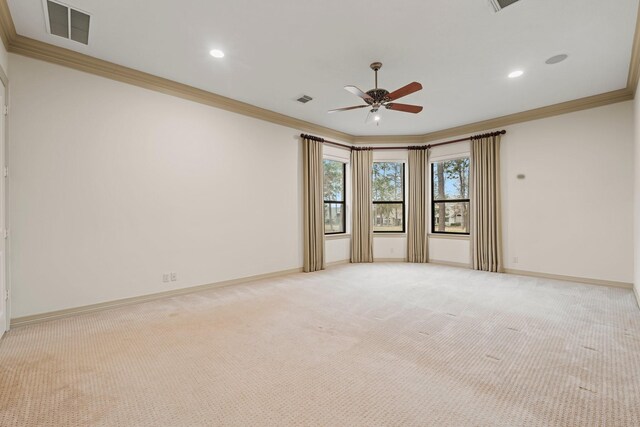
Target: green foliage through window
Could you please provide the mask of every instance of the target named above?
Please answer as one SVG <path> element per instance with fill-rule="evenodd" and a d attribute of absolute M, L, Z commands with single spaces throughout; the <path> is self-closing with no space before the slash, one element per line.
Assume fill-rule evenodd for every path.
<path fill-rule="evenodd" d="M 332 234 L 345 233 L 345 173 L 346 167 L 345 163 L 337 161 L 325 159 L 323 163 L 324 171 L 323 187 L 324 199 L 324 216 L 325 234 Z"/>
<path fill-rule="evenodd" d="M 374 232 L 405 232 L 404 211 L 404 163 L 398 162 L 375 162 L 373 165 L 372 190 L 374 221 Z"/>
<path fill-rule="evenodd" d="M 470 214 L 469 189 L 469 157 L 432 163 L 431 177 L 432 187 L 432 233 L 469 234 L 469 218 Z"/>

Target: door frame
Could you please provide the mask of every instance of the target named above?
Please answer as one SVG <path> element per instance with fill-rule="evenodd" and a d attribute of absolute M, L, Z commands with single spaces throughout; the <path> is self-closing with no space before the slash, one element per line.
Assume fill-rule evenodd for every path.
<path fill-rule="evenodd" d="M 0 296 L 1 300 L 0 305 L 4 305 L 3 315 L 5 319 L 0 319 L 0 337 L 10 329 L 11 305 L 10 278 L 8 256 L 9 241 L 8 234 L 8 207 L 7 209 L 9 187 L 8 180 L 8 116 L 9 81 L 3 68 L 0 64 L 0 108 L 0 120 L 2 120 L 2 135 L 0 135 L 0 157 L 1 161 L 0 166 L 0 210 L 0 238 L 5 249 L 1 251 L 0 260 Z"/>

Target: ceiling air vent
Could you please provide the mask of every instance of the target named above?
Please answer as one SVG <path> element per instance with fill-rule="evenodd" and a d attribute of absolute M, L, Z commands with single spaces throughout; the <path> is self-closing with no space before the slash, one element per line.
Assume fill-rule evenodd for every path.
<path fill-rule="evenodd" d="M 499 12 L 502 9 L 520 0 L 489 0 L 490 4 L 494 7 L 495 12 Z"/>
<path fill-rule="evenodd" d="M 297 99 L 297 101 L 303 103 L 303 104 L 308 102 L 312 100 L 313 98 L 307 95 L 303 95 Z"/>
<path fill-rule="evenodd" d="M 46 0 L 47 28 L 50 34 L 58 36 L 88 45 L 90 15 L 60 3 Z"/>

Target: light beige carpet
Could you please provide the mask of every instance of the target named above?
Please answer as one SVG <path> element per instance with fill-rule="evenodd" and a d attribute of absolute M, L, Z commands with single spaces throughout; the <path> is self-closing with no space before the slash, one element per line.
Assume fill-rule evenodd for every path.
<path fill-rule="evenodd" d="M 318 273 L 302 274 L 182 296 L 15 329 L 0 342 L 0 426 L 204 426 L 208 425 L 269 426 L 640 426 L 640 313 L 629 290 L 495 274 L 432 265 L 370 264 L 342 266 Z"/>

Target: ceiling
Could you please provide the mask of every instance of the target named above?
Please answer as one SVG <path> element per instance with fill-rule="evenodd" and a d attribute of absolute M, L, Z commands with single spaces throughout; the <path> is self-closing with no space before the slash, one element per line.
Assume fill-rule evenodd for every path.
<path fill-rule="evenodd" d="M 47 34 L 42 0 L 7 0 L 18 34 L 182 83 L 306 121 L 357 136 L 422 134 L 616 90 L 626 87 L 639 0 L 521 0 L 496 14 L 487 0 L 404 0 L 400 2 L 377 0 L 268 1 L 245 0 L 222 1 L 200 0 L 62 0 L 66 4 L 92 14 L 92 19 L 88 46 Z M 329 109 L 361 104 L 359 99 L 342 88 L 353 84 L 366 91 L 375 85 L 369 63 L 376 61 L 384 62 L 379 75 L 379 86 L 392 91 L 412 81 L 419 81 L 425 89 L 397 101 L 425 106 L 423 111 L 416 115 L 386 110 L 379 126 L 365 123 L 366 109 L 327 114 Z M 570 57 L 557 65 L 545 65 L 545 59 L 563 52 Z M 208 52 L 217 47 L 227 54 L 222 60 L 211 57 Z M 524 71 L 524 76 L 510 80 L 507 75 L 518 68 Z M 305 93 L 315 99 L 304 105 L 295 99 Z"/>

